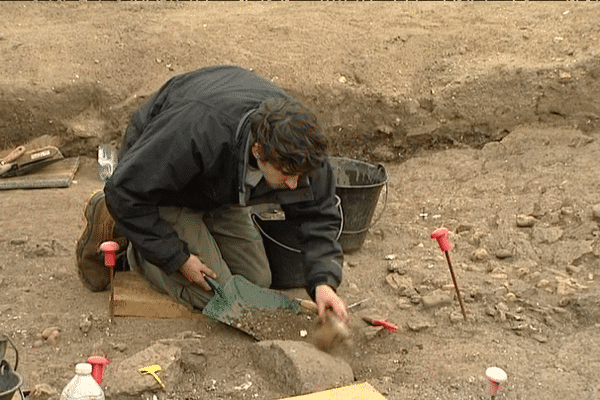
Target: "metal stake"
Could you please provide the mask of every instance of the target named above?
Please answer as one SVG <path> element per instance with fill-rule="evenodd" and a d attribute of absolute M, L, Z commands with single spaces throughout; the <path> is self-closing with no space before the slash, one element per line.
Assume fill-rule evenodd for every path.
<path fill-rule="evenodd" d="M 119 249 L 119 244 L 113 241 L 104 242 L 100 245 L 100 249 L 104 254 L 105 262 L 105 266 L 110 269 L 110 290 L 109 311 L 111 322 L 113 322 L 114 316 L 114 282 L 113 284 L 114 276 L 114 267 L 116 262 L 116 258 L 115 254 Z"/>
<path fill-rule="evenodd" d="M 450 259 L 449 255 L 449 251 L 452 247 L 447 237 L 447 233 L 450 232 L 445 228 L 439 228 L 431 234 L 431 238 L 436 239 L 442 251 L 445 255 L 452 279 L 459 303 L 461 310 L 463 316 L 465 320 L 467 319 L 465 310 L 460 293 L 456 279 Z"/>

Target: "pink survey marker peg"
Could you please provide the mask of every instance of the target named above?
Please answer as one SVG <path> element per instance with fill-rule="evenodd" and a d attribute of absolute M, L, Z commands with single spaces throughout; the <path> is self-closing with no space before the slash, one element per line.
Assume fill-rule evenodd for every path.
<path fill-rule="evenodd" d="M 451 250 L 452 246 L 447 237 L 448 232 L 449 233 L 448 229 L 444 228 L 440 228 L 431 233 L 431 238 L 437 240 L 439 246 L 442 251 L 445 255 L 451 275 L 457 296 L 461 310 L 463 316 L 465 320 L 467 319 L 466 314 L 460 293 L 448 252 Z"/>
<path fill-rule="evenodd" d="M 103 379 L 103 369 L 105 365 L 109 364 L 109 361 L 105 357 L 99 356 L 89 356 L 86 361 L 92 365 L 92 376 L 97 383 L 101 386 Z"/>
<path fill-rule="evenodd" d="M 116 253 L 119 249 L 119 244 L 113 241 L 105 241 L 100 246 L 100 250 L 104 253 L 105 259 L 105 266 L 109 267 L 111 268 L 115 266 L 116 258 Z"/>
<path fill-rule="evenodd" d="M 491 367 L 486 370 L 487 384 L 485 389 L 485 393 L 493 400 L 495 399 L 497 394 L 499 390 L 500 385 L 507 381 L 507 373 L 500 368 L 496 367 Z"/>
<path fill-rule="evenodd" d="M 436 230 L 431 234 L 431 238 L 437 240 L 439 246 L 443 253 L 451 250 L 452 246 L 449 240 L 448 239 L 447 234 L 449 233 L 448 229 L 444 228 L 440 228 Z"/>
<path fill-rule="evenodd" d="M 105 266 L 110 269 L 110 290 L 109 311 L 111 318 L 111 322 L 114 315 L 114 286 L 113 282 L 114 276 L 114 267 L 116 263 L 116 253 L 119 249 L 119 244 L 113 241 L 106 241 L 101 244 L 99 249 L 104 253 L 105 262 Z"/>

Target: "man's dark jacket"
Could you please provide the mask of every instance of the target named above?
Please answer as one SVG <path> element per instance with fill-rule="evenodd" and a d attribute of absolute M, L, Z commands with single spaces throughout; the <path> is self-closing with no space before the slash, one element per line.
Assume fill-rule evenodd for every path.
<path fill-rule="evenodd" d="M 203 211 L 209 211 L 224 205 L 246 205 L 245 173 L 251 146 L 250 119 L 253 111 L 267 98 L 289 97 L 284 91 L 270 82 L 244 69 L 231 66 L 220 66 L 202 69 L 177 76 L 169 80 L 150 100 L 134 113 L 122 142 L 118 165 L 105 187 L 106 203 L 119 228 L 129 239 L 144 258 L 170 274 L 180 269 L 190 255 L 187 244 L 181 241 L 170 224 L 159 218 L 159 206 L 178 206 Z M 342 251 L 336 240 L 341 218 L 335 203 L 335 181 L 331 167 L 327 166 L 304 178 L 305 186 L 294 190 L 274 191 L 262 201 L 280 202 L 287 218 L 298 227 L 308 292 L 314 297 L 315 285 L 325 283 L 336 289 L 341 280 Z"/>

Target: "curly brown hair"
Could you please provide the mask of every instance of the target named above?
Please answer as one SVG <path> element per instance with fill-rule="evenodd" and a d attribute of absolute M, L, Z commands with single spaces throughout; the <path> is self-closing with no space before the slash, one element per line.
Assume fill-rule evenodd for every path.
<path fill-rule="evenodd" d="M 313 171 L 325 165 L 327 158 L 327 141 L 318 122 L 315 114 L 296 100 L 291 98 L 271 98 L 263 101 L 252 117 L 251 130 L 254 141 L 261 146 L 262 161 L 270 162 L 278 169 L 289 174 L 301 174 Z"/>

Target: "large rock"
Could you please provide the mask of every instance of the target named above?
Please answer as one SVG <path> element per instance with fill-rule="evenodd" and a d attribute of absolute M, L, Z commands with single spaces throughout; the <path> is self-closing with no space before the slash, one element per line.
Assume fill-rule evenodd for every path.
<path fill-rule="evenodd" d="M 118 363 L 112 363 L 107 366 L 106 371 L 105 378 L 102 386 L 106 386 L 105 393 L 107 397 L 119 398 L 119 396 L 139 396 L 146 391 L 152 391 L 161 389 L 160 385 L 151 375 L 140 373 L 138 369 L 154 365 L 158 365 L 162 368 L 156 374 L 165 386 L 165 390 L 170 391 L 174 390 L 179 382 L 182 373 L 181 368 L 181 348 L 174 346 L 157 343 Z"/>
<path fill-rule="evenodd" d="M 292 396 L 311 393 L 346 385 L 354 382 L 354 374 L 349 364 L 342 360 L 318 349 L 310 343 L 297 341 L 284 341 L 276 340 L 259 342 L 251 347 L 252 357 L 261 374 L 266 377 L 286 396 Z"/>

